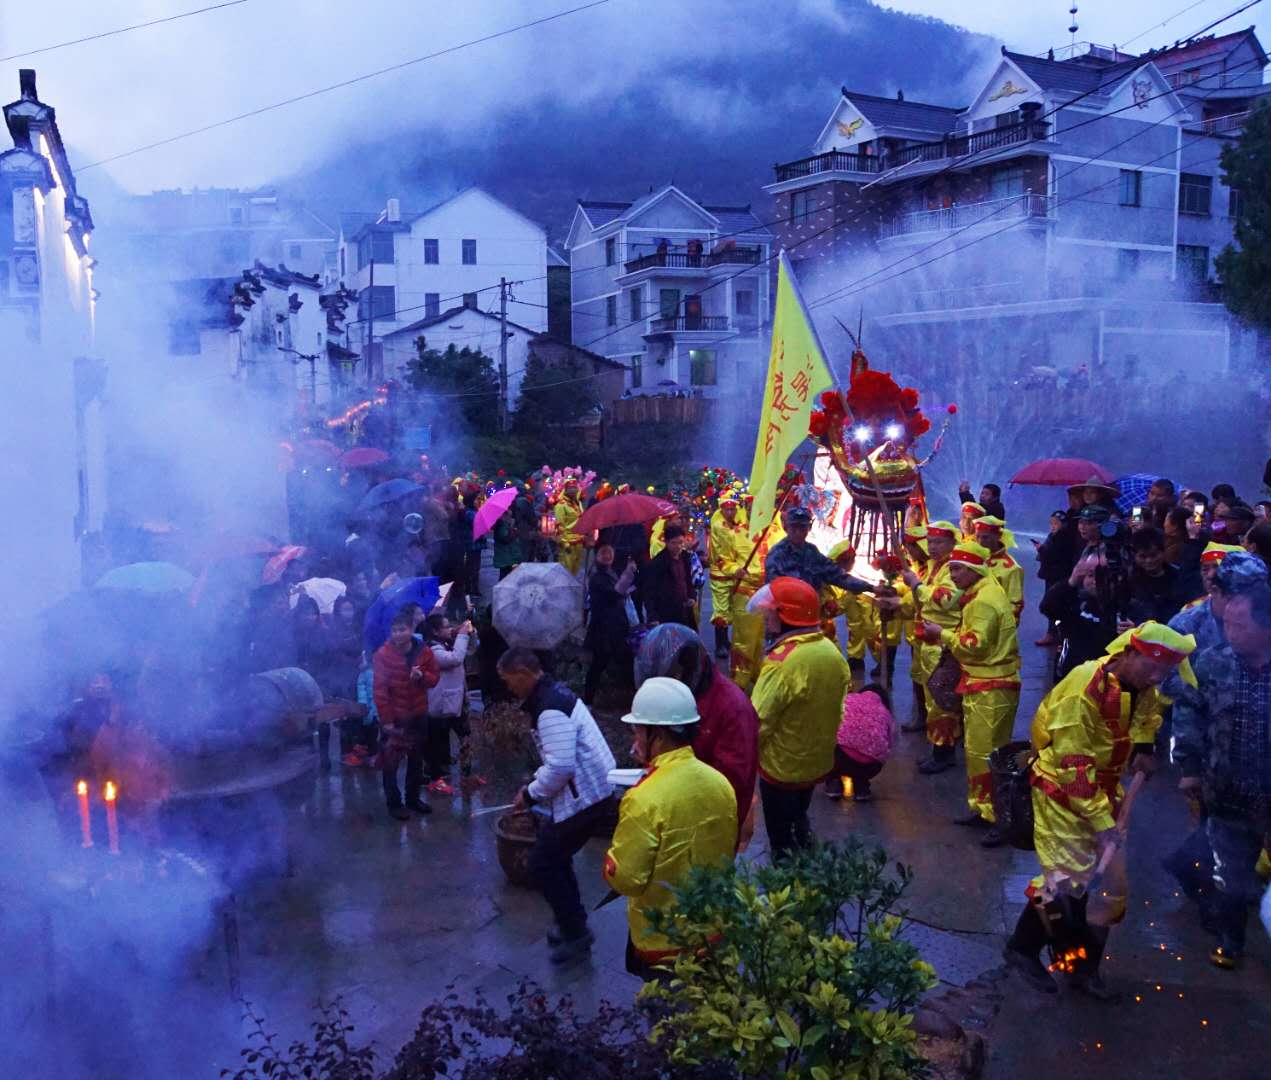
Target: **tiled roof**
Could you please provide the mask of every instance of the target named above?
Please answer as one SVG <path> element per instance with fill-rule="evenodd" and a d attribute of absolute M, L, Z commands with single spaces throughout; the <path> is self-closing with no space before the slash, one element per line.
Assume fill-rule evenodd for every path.
<path fill-rule="evenodd" d="M 1191 62 L 1212 56 L 1224 55 L 1232 51 L 1247 37 L 1252 38 L 1252 43 L 1266 63 L 1266 54 L 1254 32 L 1254 26 L 1243 30 L 1220 36 L 1211 36 L 1184 44 L 1177 48 L 1166 48 L 1142 54 L 1142 59 L 1159 61 L 1169 68 L 1173 68 L 1176 64 Z"/>
<path fill-rule="evenodd" d="M 734 207 L 715 206 L 699 203 L 702 208 L 719 220 L 721 232 L 728 233 L 751 232 L 759 234 L 769 234 L 770 230 L 762 223 L 748 206 Z M 625 215 L 637 203 L 623 202 L 578 200 L 594 227 L 599 227 Z M 647 202 L 648 195 L 637 202 Z"/>
<path fill-rule="evenodd" d="M 588 200 L 579 200 L 579 204 L 584 210 L 594 228 L 606 224 L 620 216 L 631 206 L 632 202 L 612 202 Z"/>
<path fill-rule="evenodd" d="M 1044 91 L 1056 91 L 1077 94 L 1098 92 L 1101 87 L 1109 89 L 1133 68 L 1140 66 L 1141 61 L 1135 59 L 1126 64 L 1095 68 L 1071 62 L 1054 61 L 1006 51 L 1003 55 L 1013 61 L 1023 73 Z"/>
<path fill-rule="evenodd" d="M 963 108 L 934 105 L 921 102 L 902 100 L 855 92 L 844 87 L 842 92 L 872 125 L 883 128 L 899 128 L 947 135 L 956 125 L 956 121 Z"/>
<path fill-rule="evenodd" d="M 499 316 L 483 310 L 460 305 L 446 310 L 435 316 L 425 318 L 390 332 L 383 336 L 390 336 L 420 331 L 449 321 L 466 313 L 477 315 L 495 322 L 499 322 Z M 509 319 L 507 325 L 532 336 L 537 336 L 540 332 L 524 326 Z"/>

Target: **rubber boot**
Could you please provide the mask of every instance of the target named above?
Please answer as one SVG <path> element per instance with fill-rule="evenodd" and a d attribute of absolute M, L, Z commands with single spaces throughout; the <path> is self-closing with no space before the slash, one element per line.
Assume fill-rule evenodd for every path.
<path fill-rule="evenodd" d="M 1040 959 L 1041 951 L 1049 941 L 1047 930 L 1037 906 L 1030 901 L 1025 907 L 1018 920 L 1014 931 L 1007 941 L 1003 955 L 1009 967 L 1014 970 L 1032 987 L 1040 992 L 1054 994 L 1058 989 L 1053 979 Z"/>
<path fill-rule="evenodd" d="M 1239 897 L 1217 889 L 1212 898 L 1212 909 L 1218 929 L 1218 941 L 1210 956 L 1211 963 L 1225 970 L 1233 970 L 1240 966 L 1244 950 L 1247 915 L 1247 904 Z"/>
<path fill-rule="evenodd" d="M 914 703 L 912 720 L 902 725 L 902 732 L 911 733 L 925 732 L 927 724 L 927 710 L 923 685 L 919 683 L 911 682 Z"/>
<path fill-rule="evenodd" d="M 727 626 L 714 626 L 715 650 L 715 655 L 717 659 L 727 659 L 731 653 Z"/>

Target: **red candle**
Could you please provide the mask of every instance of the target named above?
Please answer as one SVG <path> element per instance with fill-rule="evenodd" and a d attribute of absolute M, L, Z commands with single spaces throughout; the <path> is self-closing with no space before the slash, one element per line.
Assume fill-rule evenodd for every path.
<path fill-rule="evenodd" d="M 93 844 L 88 797 L 88 782 L 82 779 L 76 783 L 81 830 L 82 844 L 83 848 L 91 848 Z"/>
<path fill-rule="evenodd" d="M 105 785 L 104 798 L 106 809 L 109 846 L 109 850 L 112 855 L 120 855 L 117 815 L 116 809 L 117 793 L 117 788 L 113 781 L 108 780 Z"/>

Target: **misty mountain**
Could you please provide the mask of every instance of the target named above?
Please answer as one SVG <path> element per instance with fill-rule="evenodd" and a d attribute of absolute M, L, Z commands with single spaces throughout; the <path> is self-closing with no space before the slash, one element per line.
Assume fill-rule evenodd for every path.
<path fill-rule="evenodd" d="M 700 62 L 657 64 L 659 27 L 649 25 L 647 42 L 632 41 L 632 48 L 650 50 L 648 74 L 633 85 L 595 88 L 547 105 L 517 106 L 516 101 L 476 128 L 457 132 L 429 123 L 345 147 L 312 169 L 277 181 L 280 189 L 302 199 L 323 218 L 334 222 L 341 210 L 379 208 L 387 197 L 399 197 L 405 209 L 421 208 L 471 183 L 479 185 L 547 227 L 554 240 L 564 237 L 577 199 L 628 199 L 669 181 L 707 202 L 766 204 L 761 185 L 771 181 L 773 163 L 804 157 L 833 107 L 840 86 L 886 95 L 902 89 L 908 97 L 961 105 L 975 71 L 998 53 L 996 42 L 937 20 L 891 11 L 864 0 L 836 0 L 819 12 L 812 6 L 736 4 L 738 19 L 760 11 L 772 25 L 722 26 L 702 38 Z"/>

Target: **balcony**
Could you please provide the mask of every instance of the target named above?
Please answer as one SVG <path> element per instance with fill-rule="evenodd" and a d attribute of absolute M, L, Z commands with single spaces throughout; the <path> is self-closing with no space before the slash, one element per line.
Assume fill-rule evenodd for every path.
<path fill-rule="evenodd" d="M 1024 194 L 1002 199 L 956 205 L 946 208 L 902 214 L 883 224 L 880 229 L 880 239 L 893 239 L 906 236 L 950 232 L 983 224 L 1001 225 L 1027 219 L 1048 220 L 1054 217 L 1053 199 L 1044 195 Z"/>
<path fill-rule="evenodd" d="M 679 315 L 674 317 L 659 317 L 651 320 L 649 332 L 646 336 L 685 332 L 714 332 L 729 331 L 733 329 L 728 316 L 702 315 Z"/>
<path fill-rule="evenodd" d="M 841 151 L 831 151 L 785 164 L 779 164 L 775 167 L 777 183 L 818 175 L 823 173 L 844 172 L 862 173 L 875 175 L 881 172 L 883 160 L 880 156 Z"/>
<path fill-rule="evenodd" d="M 1250 114 L 1248 110 L 1224 116 L 1216 117 L 1202 121 L 1200 125 L 1200 130 L 1207 134 L 1236 134 L 1243 130 Z"/>
<path fill-rule="evenodd" d="M 760 247 L 733 247 L 709 253 L 696 253 L 665 251 L 657 251 L 646 254 L 624 263 L 624 274 L 633 274 L 650 269 L 693 270 L 698 271 L 722 265 L 757 265 L 761 260 L 762 253 Z"/>

